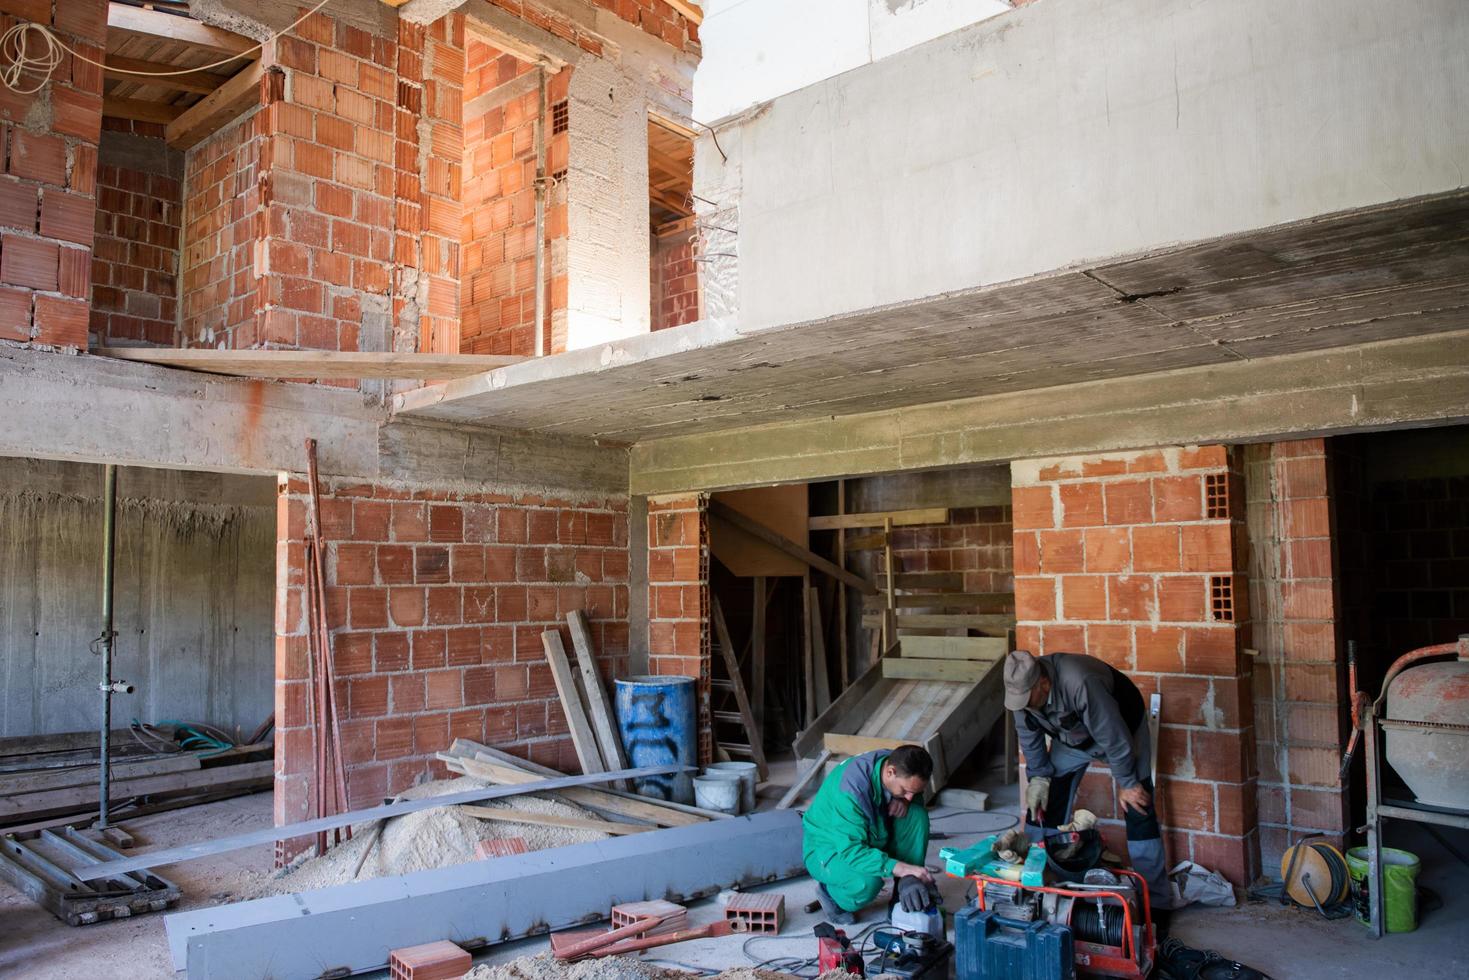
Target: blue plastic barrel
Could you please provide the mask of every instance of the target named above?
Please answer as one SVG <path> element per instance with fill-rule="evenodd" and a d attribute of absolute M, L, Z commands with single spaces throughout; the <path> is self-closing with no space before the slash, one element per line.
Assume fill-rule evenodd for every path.
<path fill-rule="evenodd" d="M 631 768 L 672 764 L 697 765 L 697 723 L 695 679 L 691 677 L 645 675 L 615 680 L 615 707 L 620 735 Z M 644 796 L 688 804 L 694 803 L 692 773 L 641 778 L 635 781 L 635 790 Z"/>

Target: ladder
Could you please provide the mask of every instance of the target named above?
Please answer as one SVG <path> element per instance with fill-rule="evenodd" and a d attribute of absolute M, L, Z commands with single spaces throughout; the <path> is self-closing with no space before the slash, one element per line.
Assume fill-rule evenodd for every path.
<path fill-rule="evenodd" d="M 732 695 L 735 711 L 716 704 L 711 705 L 711 713 L 716 732 L 715 740 L 717 747 L 733 758 L 747 759 L 757 766 L 759 780 L 763 782 L 769 778 L 769 770 L 763 747 L 762 733 L 757 727 L 740 671 L 737 657 L 719 601 L 711 595 L 711 611 L 726 677 L 711 677 L 711 691 Z M 746 740 L 742 742 L 718 738 L 720 724 L 728 729 L 737 725 L 743 732 Z"/>

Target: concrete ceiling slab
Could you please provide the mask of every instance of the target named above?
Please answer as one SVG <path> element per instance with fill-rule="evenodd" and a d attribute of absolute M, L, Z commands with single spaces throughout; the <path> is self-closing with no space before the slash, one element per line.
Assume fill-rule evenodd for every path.
<path fill-rule="evenodd" d="M 1097 263 L 1081 269 L 814 322 L 743 333 L 726 325 L 701 323 L 524 363 L 397 396 L 395 412 L 401 416 L 529 429 L 627 444 L 670 436 L 821 418 L 1255 359 L 1452 330 L 1469 323 L 1469 193 L 1457 192 L 1297 223 L 1144 256 Z"/>

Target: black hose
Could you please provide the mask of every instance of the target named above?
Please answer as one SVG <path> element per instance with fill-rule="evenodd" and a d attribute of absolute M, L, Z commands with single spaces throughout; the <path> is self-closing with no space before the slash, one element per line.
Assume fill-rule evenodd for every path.
<path fill-rule="evenodd" d="M 1122 906 L 1113 902 L 1099 904 L 1094 900 L 1076 899 L 1072 909 L 1070 924 L 1075 940 L 1115 947 L 1122 947 L 1125 924 L 1125 916 Z"/>

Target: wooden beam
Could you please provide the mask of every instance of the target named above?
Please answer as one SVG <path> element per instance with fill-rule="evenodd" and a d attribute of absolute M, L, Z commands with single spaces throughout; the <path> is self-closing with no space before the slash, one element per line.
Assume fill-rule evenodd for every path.
<path fill-rule="evenodd" d="M 656 113 L 650 112 L 648 117 L 650 124 L 660 127 L 668 132 L 688 141 L 693 141 L 697 139 L 699 134 L 695 129 L 685 126 L 678 122 Z"/>
<path fill-rule="evenodd" d="M 1016 620 L 1014 614 L 936 614 L 900 613 L 896 615 L 898 629 L 975 629 L 993 633 L 1005 631 L 1013 627 Z M 881 624 L 883 614 L 870 613 L 863 616 L 863 625 L 868 628 L 878 628 Z"/>
<path fill-rule="evenodd" d="M 262 61 L 254 61 L 168 125 L 165 136 L 167 143 L 180 149 L 187 149 L 201 142 L 239 114 L 261 103 L 260 84 L 265 70 Z"/>
<path fill-rule="evenodd" d="M 179 91 L 206 95 L 215 91 L 227 80 L 222 76 L 203 71 L 187 71 L 181 74 L 179 66 L 118 55 L 109 53 L 106 57 L 106 76 L 122 82 L 162 87 Z M 135 72 L 156 74 L 165 73 L 160 77 L 131 74 Z"/>
<path fill-rule="evenodd" d="M 965 609 L 986 613 L 1003 613 L 1014 603 L 1014 593 L 903 593 L 892 596 L 892 605 L 896 608 L 919 608 L 960 610 Z M 885 589 L 879 595 L 865 598 L 864 609 L 869 612 L 884 607 L 887 594 Z"/>
<path fill-rule="evenodd" d="M 595 731 L 604 762 L 610 768 L 626 768 L 626 758 L 617 730 L 613 711 L 598 671 L 589 628 L 584 614 L 579 610 L 574 610 L 566 615 L 577 660 L 577 667 L 587 699 L 586 709 Z M 619 784 L 619 788 L 628 788 Z"/>
<path fill-rule="evenodd" d="M 822 772 L 826 764 L 833 757 L 833 753 L 828 749 L 824 749 L 810 767 L 798 774 L 792 785 L 777 803 L 776 808 L 781 809 L 789 808 L 797 799 L 808 783 Z"/>
<path fill-rule="evenodd" d="M 877 590 L 872 583 L 842 568 L 749 518 L 720 501 L 710 499 L 709 512 L 712 517 L 756 537 L 785 553 L 828 575 L 857 589 L 865 595 L 875 594 Z"/>
<path fill-rule="evenodd" d="M 434 380 L 472 376 L 524 360 L 521 356 L 485 355 L 274 350 L 228 350 L 139 347 L 104 347 L 91 350 L 95 355 L 217 374 L 273 379 L 294 378 L 330 379 L 401 378 Z"/>
<path fill-rule="evenodd" d="M 853 528 L 883 527 L 886 521 L 890 520 L 893 527 L 939 524 L 946 524 L 949 520 L 949 511 L 945 508 L 927 508 L 895 511 L 819 516 L 810 518 L 808 525 L 810 530 L 835 530 Z"/>
<path fill-rule="evenodd" d="M 187 110 L 181 107 L 144 100 L 106 96 L 103 101 L 102 115 L 111 117 L 158 124 L 168 126 Z"/>
<path fill-rule="evenodd" d="M 190 17 L 166 13 L 161 11 L 112 2 L 108 6 L 108 28 L 180 42 L 228 55 L 238 55 L 250 52 L 260 47 L 260 43 L 241 35 L 205 24 Z"/>
<path fill-rule="evenodd" d="M 545 656 L 560 698 L 574 748 L 583 772 L 593 773 L 606 771 L 594 733 L 588 720 L 564 648 L 559 631 L 549 630 L 542 633 Z"/>
<path fill-rule="evenodd" d="M 460 805 L 459 810 L 476 818 L 493 821 L 556 827 L 621 835 L 645 832 L 657 829 L 652 826 L 621 823 L 592 819 L 530 812 L 522 810 L 495 808 L 470 805 Z"/>
<path fill-rule="evenodd" d="M 836 755 L 856 756 L 870 751 L 884 749 L 891 750 L 906 744 L 917 744 L 907 740 L 869 736 L 828 733 L 822 736 L 824 748 Z"/>
<path fill-rule="evenodd" d="M 649 195 L 651 200 L 656 204 L 683 217 L 690 217 L 694 213 L 686 196 L 678 196 L 650 188 Z"/>
<path fill-rule="evenodd" d="M 668 5 L 672 7 L 679 13 L 696 25 L 701 24 L 704 16 L 702 9 L 699 5 L 689 0 L 667 0 Z"/>
<path fill-rule="evenodd" d="M 1008 641 L 1002 637 L 915 636 L 900 637 L 900 655 L 909 658 L 974 660 L 979 661 L 991 661 L 1003 658 L 1008 651 Z"/>
<path fill-rule="evenodd" d="M 883 662 L 883 676 L 890 680 L 949 681 L 968 683 L 979 682 L 993 667 L 995 662 L 979 662 L 963 660 L 935 659 L 929 660 L 904 657 L 900 658 L 886 658 Z"/>

